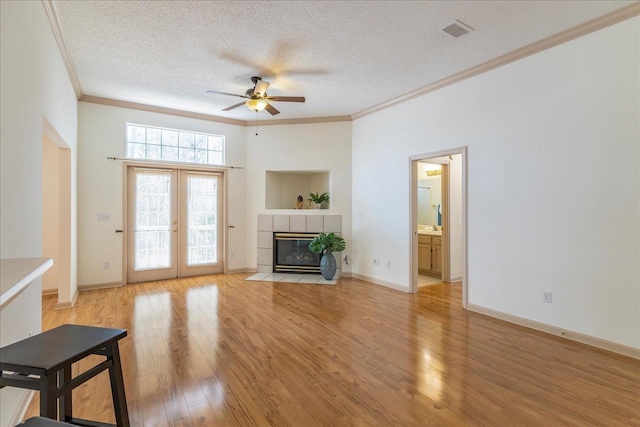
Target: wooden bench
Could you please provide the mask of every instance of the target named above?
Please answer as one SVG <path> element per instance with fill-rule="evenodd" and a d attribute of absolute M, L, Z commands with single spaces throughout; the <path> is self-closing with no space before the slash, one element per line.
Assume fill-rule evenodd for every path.
<path fill-rule="evenodd" d="M 109 370 L 116 422 L 118 427 L 129 427 L 129 421 L 118 345 L 118 341 L 127 335 L 126 330 L 77 325 L 64 325 L 7 346 L 0 349 L 0 387 L 10 386 L 40 391 L 40 416 L 73 424 L 89 426 L 104 426 L 109 424 L 73 418 L 72 390 L 105 370 Z M 72 364 L 90 355 L 99 355 L 107 357 L 103 362 L 73 378 L 71 372 Z M 57 406 L 59 399 L 59 413 Z"/>

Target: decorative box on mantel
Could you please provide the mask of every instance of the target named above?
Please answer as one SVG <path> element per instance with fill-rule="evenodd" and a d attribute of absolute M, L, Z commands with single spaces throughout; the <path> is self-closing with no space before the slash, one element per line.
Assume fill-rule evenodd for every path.
<path fill-rule="evenodd" d="M 273 261 L 274 255 L 274 249 L 273 244 L 275 232 L 308 233 L 333 233 L 339 236 L 341 235 L 341 215 L 258 215 L 257 232 L 257 271 L 260 273 L 270 273 L 274 271 Z M 337 269 L 336 276 L 339 276 L 341 271 L 341 253 L 334 253 L 337 264 Z"/>

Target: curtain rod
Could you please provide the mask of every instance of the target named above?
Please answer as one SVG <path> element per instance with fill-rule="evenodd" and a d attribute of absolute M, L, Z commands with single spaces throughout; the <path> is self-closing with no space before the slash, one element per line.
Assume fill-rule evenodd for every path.
<path fill-rule="evenodd" d="M 187 164 L 183 163 L 163 162 L 161 160 L 160 164 L 167 165 L 174 164 L 182 166 L 189 165 L 197 166 L 202 167 L 208 167 L 230 169 L 243 169 L 243 167 L 232 166 L 220 165 L 204 164 L 200 163 Z M 153 162 L 146 159 L 133 159 L 113 157 L 107 157 L 105 159 L 116 161 L 116 160 L 125 161 L 141 162 L 144 163 L 157 164 L 157 162 Z"/>

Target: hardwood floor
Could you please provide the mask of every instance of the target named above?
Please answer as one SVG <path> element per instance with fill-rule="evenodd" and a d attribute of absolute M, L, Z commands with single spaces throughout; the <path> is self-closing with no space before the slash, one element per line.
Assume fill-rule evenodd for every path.
<path fill-rule="evenodd" d="M 344 277 L 335 286 L 242 281 L 249 274 L 234 274 L 155 282 L 81 293 L 74 309 L 54 310 L 54 297 L 44 297 L 44 329 L 68 323 L 125 328 L 130 332 L 121 345 L 125 384 L 132 426 L 240 426 L 263 425 L 294 426 L 441 425 L 540 426 L 571 425 L 640 425 L 640 362 L 463 310 L 460 301 L 460 286 L 443 284 L 424 287 L 414 296 Z M 107 372 L 74 390 L 75 416 L 114 423 Z M 27 415 L 37 415 L 37 393 Z M 83 371 L 100 360 L 79 362 Z"/>

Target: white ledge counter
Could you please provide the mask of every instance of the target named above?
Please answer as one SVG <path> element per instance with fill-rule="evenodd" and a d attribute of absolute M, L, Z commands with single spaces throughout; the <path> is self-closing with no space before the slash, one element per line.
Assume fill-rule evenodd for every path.
<path fill-rule="evenodd" d="M 47 271 L 53 264 L 52 258 L 15 258 L 13 259 L 0 259 L 0 309 L 2 309 L 24 290 L 28 285 Z"/>
<path fill-rule="evenodd" d="M 53 260 L 49 258 L 18 258 L 16 259 L 0 259 L 0 348 L 27 338 L 32 334 L 40 334 L 42 327 L 42 286 L 40 278 L 53 264 Z M 1 409 L 0 414 L 0 427 L 13 426 L 21 422 L 30 400 L 33 395 L 33 391 L 10 387 L 5 387 L 0 392 Z"/>

